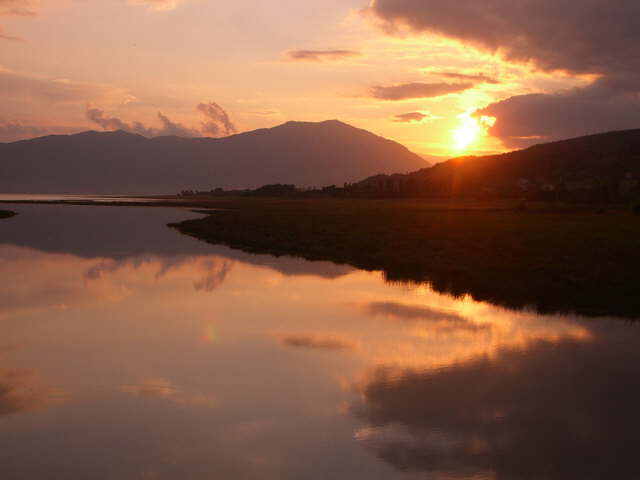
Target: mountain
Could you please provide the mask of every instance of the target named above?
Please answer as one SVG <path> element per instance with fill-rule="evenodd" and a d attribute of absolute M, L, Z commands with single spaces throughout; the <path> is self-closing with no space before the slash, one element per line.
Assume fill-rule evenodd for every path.
<path fill-rule="evenodd" d="M 624 189 L 637 189 L 640 176 L 640 130 L 626 130 L 593 135 L 533 146 L 526 149 L 497 155 L 459 157 L 409 174 L 377 175 L 356 184 L 360 190 L 393 192 L 411 194 L 448 196 L 453 195 L 472 195 L 484 193 L 511 194 L 521 192 L 561 191 L 604 192 L 613 195 Z"/>
<path fill-rule="evenodd" d="M 206 138 L 157 137 L 152 139 L 122 131 L 104 132 L 90 131 L 72 135 L 58 135 L 0 144 L 0 193 L 127 194 L 176 193 L 183 189 L 209 190 L 215 187 L 234 188 L 252 188 L 271 183 L 291 183 L 300 186 L 319 186 L 352 182 L 376 173 L 409 172 L 429 164 L 400 144 L 335 120 L 317 123 L 291 122 L 269 129 L 262 129 L 218 139 Z"/>

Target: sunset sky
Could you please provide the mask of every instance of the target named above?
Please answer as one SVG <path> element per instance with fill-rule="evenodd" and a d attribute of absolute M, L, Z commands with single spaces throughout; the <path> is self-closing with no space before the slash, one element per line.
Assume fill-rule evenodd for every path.
<path fill-rule="evenodd" d="M 545 141 L 615 129 L 640 127 L 640 62 L 638 58 L 640 5 L 636 0 L 521 0 L 460 0 L 455 2 L 431 0 L 137 0 L 0 0 L 0 142 L 56 133 L 122 128 L 150 136 L 166 134 L 218 136 L 276 125 L 290 120 L 317 121 L 335 118 L 400 142 L 420 155 L 446 157 L 509 150 Z"/>

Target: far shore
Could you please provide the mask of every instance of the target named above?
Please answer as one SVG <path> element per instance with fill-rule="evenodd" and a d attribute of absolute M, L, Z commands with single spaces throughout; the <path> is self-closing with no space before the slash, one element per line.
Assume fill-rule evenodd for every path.
<path fill-rule="evenodd" d="M 69 199 L 4 199 L 0 198 L 0 204 L 17 204 L 28 204 L 63 205 L 96 206 L 128 206 L 132 207 L 143 206 L 166 207 L 203 207 L 202 202 L 184 200 L 176 196 L 113 196 L 87 195 L 88 199 L 74 199 L 71 195 Z M 126 200 L 119 200 L 119 198 L 126 198 Z"/>

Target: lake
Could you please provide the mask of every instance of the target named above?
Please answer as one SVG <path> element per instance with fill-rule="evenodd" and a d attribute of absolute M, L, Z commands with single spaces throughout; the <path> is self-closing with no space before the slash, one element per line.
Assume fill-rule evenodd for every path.
<path fill-rule="evenodd" d="M 185 237 L 165 224 L 199 216 L 178 208 L 39 205 L 8 205 L 20 215 L 0 222 L 0 479 L 64 479 L 488 479 L 640 479 L 636 449 L 640 415 L 640 329 L 620 319 L 537 314 L 435 293 L 428 285 L 387 284 L 382 275 L 335 264 L 249 254 Z"/>

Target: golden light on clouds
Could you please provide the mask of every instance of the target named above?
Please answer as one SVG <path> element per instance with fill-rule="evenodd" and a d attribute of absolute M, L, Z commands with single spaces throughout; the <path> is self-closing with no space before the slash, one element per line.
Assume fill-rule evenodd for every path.
<path fill-rule="evenodd" d="M 202 119 L 192 106 L 214 101 L 223 107 L 239 132 L 272 127 L 289 120 L 321 121 L 333 118 L 396 141 L 419 154 L 445 160 L 464 151 L 487 155 L 510 148 L 469 115 L 457 116 L 471 108 L 484 108 L 516 95 L 557 92 L 591 84 L 599 78 L 584 72 L 548 72 L 529 63 L 518 62 L 461 38 L 426 29 L 399 27 L 393 34 L 379 27 L 387 10 L 369 10 L 369 15 L 362 15 L 363 0 L 313 0 L 283 5 L 265 0 L 247 0 L 243 2 L 210 2 L 191 0 L 120 0 L 112 2 L 73 2 L 66 0 L 0 0 L 0 5 L 11 5 L 11 16 L 0 6 L 0 25 L 6 37 L 21 37 L 25 42 L 10 42 L 0 36 L 3 52 L 0 88 L 6 97 L 0 110 L 0 143 L 54 133 L 69 133 L 95 129 L 97 123 L 86 116 L 87 105 L 104 111 L 106 119 L 118 119 L 127 124 L 158 125 L 158 112 L 192 132 Z M 506 125 L 516 124 L 518 108 L 510 120 L 504 113 L 494 114 Z M 17 5 L 38 15 L 18 15 Z M 418 119 L 414 112 L 430 112 L 429 118 Z M 413 8 L 422 11 L 428 3 L 417 2 Z M 371 87 L 380 86 L 372 99 Z"/>
<path fill-rule="evenodd" d="M 145 6 L 152 10 L 159 11 L 167 11 L 176 9 L 181 1 L 182 0 L 128 0 L 131 5 Z"/>

